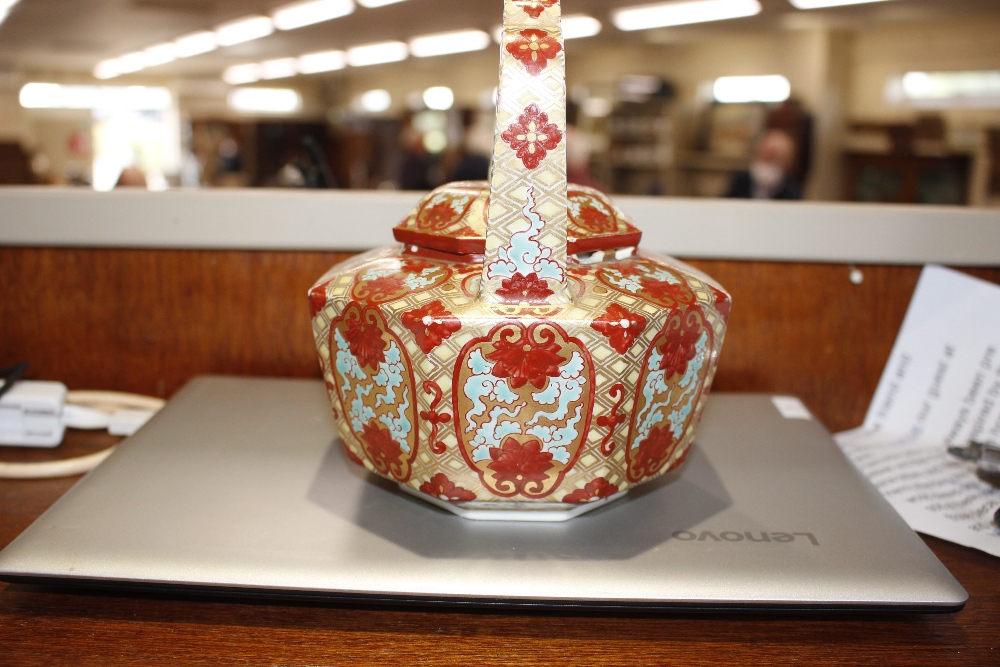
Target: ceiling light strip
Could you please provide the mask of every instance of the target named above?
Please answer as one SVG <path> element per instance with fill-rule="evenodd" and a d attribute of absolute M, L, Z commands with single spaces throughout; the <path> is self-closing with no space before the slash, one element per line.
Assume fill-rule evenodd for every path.
<path fill-rule="evenodd" d="M 761 6 L 758 0 L 682 0 L 673 2 L 668 2 L 617 9 L 612 12 L 612 23 L 621 30 L 629 31 L 741 18 L 755 15 L 761 12 Z"/>

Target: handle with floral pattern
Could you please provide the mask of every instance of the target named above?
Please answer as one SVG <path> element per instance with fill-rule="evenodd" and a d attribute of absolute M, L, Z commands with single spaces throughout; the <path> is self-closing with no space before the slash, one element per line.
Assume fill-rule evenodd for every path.
<path fill-rule="evenodd" d="M 560 0 L 505 0 L 494 148 L 487 219 L 486 248 L 479 300 L 499 304 L 554 304 L 570 302 L 566 272 L 567 218 L 565 61 L 560 16 Z"/>

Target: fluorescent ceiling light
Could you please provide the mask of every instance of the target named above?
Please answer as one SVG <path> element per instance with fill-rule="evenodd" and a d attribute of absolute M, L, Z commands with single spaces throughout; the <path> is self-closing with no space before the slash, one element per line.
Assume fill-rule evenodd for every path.
<path fill-rule="evenodd" d="M 265 37 L 273 33 L 274 27 L 272 20 L 265 16 L 251 16 L 222 24 L 216 27 L 215 32 L 219 46 L 229 46 Z"/>
<path fill-rule="evenodd" d="M 342 17 L 350 14 L 356 9 L 352 0 L 308 0 L 283 6 L 271 12 L 275 27 L 281 30 L 289 30 Z"/>
<path fill-rule="evenodd" d="M 176 60 L 176 45 L 170 42 L 155 45 L 147 48 L 143 51 L 144 57 L 144 63 L 146 67 L 152 67 L 168 63 Z"/>
<path fill-rule="evenodd" d="M 371 113 L 381 113 L 389 109 L 392 101 L 389 92 L 383 89 L 376 89 L 367 91 L 361 95 L 358 101 L 358 105 L 361 110 Z"/>
<path fill-rule="evenodd" d="M 252 88 L 237 88 L 230 92 L 227 99 L 228 105 L 234 110 L 244 112 L 291 113 L 301 110 L 302 102 L 301 97 L 295 90 L 287 89 Z"/>
<path fill-rule="evenodd" d="M 297 67 L 299 73 L 304 74 L 310 74 L 343 69 L 346 65 L 346 55 L 343 51 L 337 50 L 319 52 L 304 54 L 298 58 Z"/>
<path fill-rule="evenodd" d="M 262 69 L 260 65 L 255 63 L 250 63 L 231 66 L 224 71 L 222 77 L 225 82 L 232 85 L 237 85 L 259 81 L 263 75 Z"/>
<path fill-rule="evenodd" d="M 680 1 L 630 7 L 612 11 L 612 21 L 616 27 L 624 31 L 639 30 L 738 18 L 756 15 L 762 10 L 758 0 L 680 0 Z"/>
<path fill-rule="evenodd" d="M 100 61 L 93 69 L 93 75 L 99 79 L 109 79 L 114 78 L 122 74 L 119 62 L 117 58 Z"/>
<path fill-rule="evenodd" d="M 899 94 L 893 95 L 890 101 L 894 103 L 908 103 L 913 107 L 932 109 L 963 108 L 1000 108 L 1000 70 L 984 71 L 926 72 L 914 71 L 906 73 L 901 80 L 896 79 L 896 86 L 899 90 Z"/>
<path fill-rule="evenodd" d="M 347 50 L 347 62 L 354 67 L 402 61 L 408 57 L 408 48 L 405 43 L 396 41 L 389 41 L 353 47 Z"/>
<path fill-rule="evenodd" d="M 262 79 L 271 79 L 284 78 L 294 76 L 298 73 L 297 66 L 297 59 L 293 57 L 287 57 L 285 58 L 273 59 L 265 61 L 260 64 L 261 72 Z"/>
<path fill-rule="evenodd" d="M 798 9 L 805 10 L 841 6 L 872 3 L 875 2 L 882 2 L 888 0 L 788 0 L 792 5 Z"/>
<path fill-rule="evenodd" d="M 19 96 L 21 106 L 28 108 L 126 110 L 164 110 L 172 105 L 172 94 L 165 88 L 157 88 L 137 86 L 93 86 L 65 85 L 50 83 L 28 83 L 22 87 Z"/>
<path fill-rule="evenodd" d="M 142 70 L 146 64 L 145 53 L 143 51 L 129 53 L 118 57 L 118 68 L 121 73 L 130 73 Z"/>
<path fill-rule="evenodd" d="M 490 42 L 490 36 L 485 32 L 478 30 L 465 30 L 419 36 L 410 40 L 410 52 L 416 57 L 427 57 L 480 50 L 486 48 Z"/>
<path fill-rule="evenodd" d="M 209 52 L 216 49 L 218 45 L 216 34 L 211 31 L 203 31 L 185 35 L 174 40 L 176 48 L 176 54 L 178 58 L 185 58 Z"/>
<path fill-rule="evenodd" d="M 564 40 L 579 38 L 583 38 L 596 35 L 600 33 L 602 28 L 601 22 L 596 18 L 586 15 L 571 15 L 562 17 L 562 32 Z"/>
<path fill-rule="evenodd" d="M 715 80 L 713 87 L 713 96 L 716 101 L 722 103 L 744 103 L 755 102 L 772 103 L 786 101 L 789 97 L 791 91 L 789 81 L 782 75 L 766 75 L 764 76 L 739 76 L 721 77 Z"/>
<path fill-rule="evenodd" d="M 0 0 L 0 12 L 6 12 L 19 2 L 19 0 Z"/>
<path fill-rule="evenodd" d="M 397 3 L 405 0 L 358 0 L 358 4 L 366 8 L 375 8 Z"/>
<path fill-rule="evenodd" d="M 436 86 L 424 90 L 422 98 L 424 103 L 429 109 L 442 111 L 450 109 L 454 102 L 454 96 L 453 92 L 449 87 L 443 86 Z"/>

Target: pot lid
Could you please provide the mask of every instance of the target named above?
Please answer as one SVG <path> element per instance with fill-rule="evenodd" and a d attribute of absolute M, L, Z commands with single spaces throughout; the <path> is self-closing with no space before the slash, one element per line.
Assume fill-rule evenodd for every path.
<path fill-rule="evenodd" d="M 486 224 L 486 207 L 489 194 L 489 184 L 485 181 L 465 181 L 446 184 L 428 193 L 406 219 L 394 228 L 394 238 L 400 242 L 449 253 L 465 255 L 481 255 L 485 252 Z M 642 233 L 598 190 L 580 185 L 568 184 L 568 215 L 567 250 L 570 254 L 637 246 Z"/>

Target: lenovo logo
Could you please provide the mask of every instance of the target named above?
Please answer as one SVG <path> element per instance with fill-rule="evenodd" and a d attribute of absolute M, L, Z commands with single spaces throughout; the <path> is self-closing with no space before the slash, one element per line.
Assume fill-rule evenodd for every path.
<path fill-rule="evenodd" d="M 813 533 L 803 532 L 726 531 L 718 533 L 707 531 L 696 532 L 688 531 L 676 531 L 671 534 L 673 538 L 682 541 L 688 541 L 741 542 L 761 543 L 770 542 L 784 543 L 796 541 L 796 539 L 808 540 L 813 546 L 819 546 L 819 542 Z"/>

